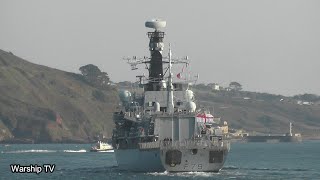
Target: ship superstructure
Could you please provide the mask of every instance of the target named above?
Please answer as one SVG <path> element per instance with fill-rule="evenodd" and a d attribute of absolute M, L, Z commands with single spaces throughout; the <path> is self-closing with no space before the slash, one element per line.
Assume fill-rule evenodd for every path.
<path fill-rule="evenodd" d="M 140 80 L 140 89 L 134 92 L 130 92 L 127 90 L 120 91 L 120 97 L 122 104 L 118 112 L 114 112 L 114 117 L 115 127 L 112 140 L 115 153 L 119 168 L 131 171 L 156 172 L 165 171 L 173 172 L 188 171 L 209 171 L 218 172 L 222 167 L 225 161 L 230 148 L 230 143 L 228 137 L 228 130 L 226 121 L 222 124 L 218 121 L 207 111 L 203 109 L 197 109 L 193 93 L 188 82 L 173 82 L 173 77 L 172 66 L 180 63 L 185 64 L 189 64 L 188 58 L 178 59 L 172 58 L 171 48 L 169 44 L 168 56 L 164 57 L 164 39 L 165 33 L 160 30 L 166 26 L 166 22 L 161 20 L 152 20 L 145 23 L 146 27 L 154 29 L 153 33 L 148 31 L 149 43 L 150 57 L 139 58 L 135 57 L 127 59 L 133 70 L 137 69 L 137 65 L 144 64 L 149 73 L 148 77 L 138 76 Z M 141 82 L 143 78 L 146 78 L 146 83 Z"/>

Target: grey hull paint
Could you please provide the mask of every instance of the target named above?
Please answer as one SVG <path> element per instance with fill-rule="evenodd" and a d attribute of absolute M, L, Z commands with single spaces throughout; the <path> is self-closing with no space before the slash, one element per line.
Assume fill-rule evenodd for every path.
<path fill-rule="evenodd" d="M 196 154 L 192 154 L 192 150 L 188 149 L 180 149 L 178 150 L 182 152 L 181 164 L 172 165 L 166 164 L 165 159 L 165 155 L 167 151 L 168 150 L 164 150 L 160 153 L 164 155 L 162 157 L 161 155 L 161 160 L 165 168 L 168 172 L 219 172 L 222 168 L 226 159 L 228 152 L 228 150 L 224 150 L 223 157 L 223 161 L 219 163 L 210 163 L 209 160 L 209 150 L 207 149 L 198 149 Z"/>
<path fill-rule="evenodd" d="M 160 155 L 160 150 L 158 149 L 149 150 L 145 151 L 142 151 L 138 149 L 115 149 L 115 153 L 119 169 L 123 170 L 141 172 L 161 172 L 165 171 L 165 170 L 161 162 Z"/>
<path fill-rule="evenodd" d="M 197 171 L 206 172 L 219 172 L 223 166 L 227 156 L 228 152 L 227 150 L 224 151 L 223 158 L 223 162 L 219 163 L 209 163 L 209 151 L 206 149 L 199 149 L 197 154 L 192 154 L 190 149 L 179 150 L 183 153 L 182 154 L 181 164 L 178 164 L 174 166 L 171 166 L 165 163 L 165 155 L 167 150 L 154 149 L 146 151 L 142 151 L 138 149 L 118 149 L 114 151 L 117 159 L 118 167 L 121 170 L 140 172 L 161 172 L 165 171 L 172 172 L 186 172 L 184 171 L 193 172 Z"/>

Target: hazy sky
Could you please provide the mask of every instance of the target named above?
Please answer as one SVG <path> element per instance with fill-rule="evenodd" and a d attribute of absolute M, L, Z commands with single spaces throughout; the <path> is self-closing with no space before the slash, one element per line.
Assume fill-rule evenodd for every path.
<path fill-rule="evenodd" d="M 165 43 L 172 43 L 173 56 L 181 57 L 187 55 L 191 58 L 192 72 L 200 74 L 200 81 L 205 83 L 216 82 L 225 86 L 232 81 L 237 81 L 243 85 L 244 90 L 265 92 L 288 95 L 307 93 L 315 93 L 320 95 L 320 61 L 320 1 L 302 0 L 234 0 L 181 1 L 165 0 L 110 1 L 104 0 L 99 1 L 77 0 L 19 0 L 0 0 L 0 49 L 12 52 L 16 55 L 35 63 L 73 72 L 78 72 L 79 67 L 90 63 L 96 65 L 103 71 L 107 72 L 113 81 L 135 80 L 138 71 L 130 71 L 130 67 L 121 59 L 126 56 L 141 56 L 149 55 L 148 48 L 148 39 L 146 35 L 147 30 L 144 26 L 145 21 L 157 17 L 167 20 Z"/>

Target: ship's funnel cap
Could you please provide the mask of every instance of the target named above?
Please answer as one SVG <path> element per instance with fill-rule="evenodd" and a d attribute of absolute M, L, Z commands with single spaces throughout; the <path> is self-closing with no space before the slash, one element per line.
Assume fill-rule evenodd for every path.
<path fill-rule="evenodd" d="M 164 21 L 160 19 L 152 19 L 154 20 L 147 21 L 145 22 L 145 26 L 149 28 L 154 28 L 152 29 L 158 30 L 158 29 L 166 27 L 166 21 Z"/>

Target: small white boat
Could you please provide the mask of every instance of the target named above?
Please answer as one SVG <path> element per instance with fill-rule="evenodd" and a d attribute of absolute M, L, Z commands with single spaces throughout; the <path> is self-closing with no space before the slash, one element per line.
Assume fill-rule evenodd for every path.
<path fill-rule="evenodd" d="M 110 145 L 110 144 L 99 141 L 92 147 L 91 147 L 90 151 L 93 152 L 114 152 L 112 145 Z"/>

